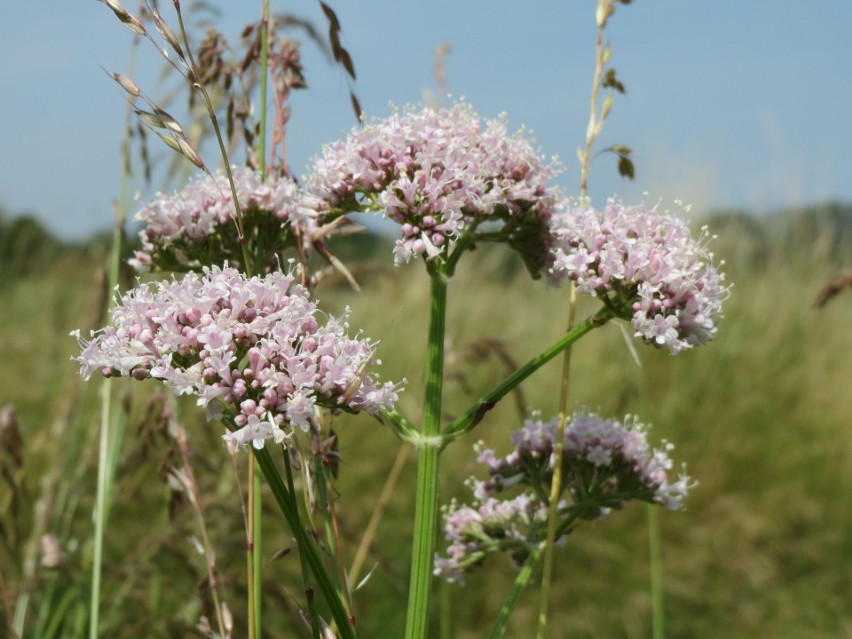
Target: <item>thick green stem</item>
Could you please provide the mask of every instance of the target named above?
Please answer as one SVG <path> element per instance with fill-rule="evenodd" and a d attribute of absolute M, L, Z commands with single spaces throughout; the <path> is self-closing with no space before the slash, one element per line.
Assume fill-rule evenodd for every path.
<path fill-rule="evenodd" d="M 299 551 L 303 555 L 320 591 L 327 603 L 342 639 L 355 639 L 355 634 L 350 619 L 326 569 L 322 556 L 303 526 L 298 510 L 277 469 L 268 450 L 264 449 L 252 449 L 256 459 L 264 475 L 278 505 L 296 539 Z"/>
<path fill-rule="evenodd" d="M 433 563 L 437 525 L 439 456 L 441 448 L 440 427 L 442 396 L 447 284 L 442 265 L 434 265 L 430 270 L 431 281 L 430 312 L 430 324 L 428 342 L 426 382 L 422 435 L 420 442 L 416 497 L 412 564 L 405 638 L 410 639 L 425 639 L 428 627 Z"/>
<path fill-rule="evenodd" d="M 538 369 L 581 338 L 595 328 L 601 326 L 614 317 L 613 313 L 607 308 L 602 308 L 597 313 L 580 323 L 547 349 L 510 375 L 493 389 L 481 398 L 463 414 L 454 420 L 444 432 L 444 445 L 449 442 L 471 431 L 482 419 L 486 413 L 494 407 L 496 403 Z"/>

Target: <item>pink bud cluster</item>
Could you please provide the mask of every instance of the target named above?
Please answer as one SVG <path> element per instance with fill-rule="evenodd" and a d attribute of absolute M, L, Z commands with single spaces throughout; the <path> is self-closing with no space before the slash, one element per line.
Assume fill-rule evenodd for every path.
<path fill-rule="evenodd" d="M 594 497 L 628 495 L 630 499 L 638 499 L 663 505 L 671 509 L 679 509 L 693 483 L 683 472 L 674 482 L 670 482 L 669 473 L 673 465 L 668 453 L 674 446 L 663 441 L 663 449 L 653 449 L 647 439 L 648 426 L 629 415 L 623 421 L 603 418 L 593 413 L 576 413 L 566 422 L 563 443 L 563 481 L 576 502 L 581 495 L 591 494 L 593 485 L 599 493 Z M 486 466 L 491 479 L 475 483 L 475 495 L 482 500 L 517 484 L 538 487 L 549 487 L 554 465 L 554 446 L 557 436 L 558 416 L 548 420 L 526 419 L 522 428 L 511 435 L 514 450 L 505 457 L 499 459 L 491 449 L 481 451 L 478 460 Z"/>
<path fill-rule="evenodd" d="M 705 228 L 697 240 L 693 239 L 685 222 L 675 217 L 641 206 L 626 206 L 615 200 L 609 200 L 603 212 L 584 206 L 572 206 L 553 215 L 550 221 L 553 237 L 551 276 L 556 283 L 567 278 L 576 282 L 578 293 L 601 297 L 633 324 L 638 337 L 658 347 L 667 347 L 672 354 L 712 340 L 717 331 L 716 321 L 721 315 L 722 301 L 730 294 L 723 275 L 712 264 L 712 254 L 705 248 L 709 239 Z"/>
<path fill-rule="evenodd" d="M 324 149 L 324 154 L 315 161 L 309 189 L 327 202 L 335 213 L 356 210 L 379 211 L 402 226 L 402 237 L 397 241 L 394 253 L 396 263 L 407 263 L 413 256 L 422 255 L 430 259 L 447 253 L 464 231 L 473 231 L 482 222 L 502 222 L 507 228 L 531 219 L 543 222 L 536 229 L 542 247 L 547 238 L 546 220 L 555 206 L 557 193 L 543 184 L 557 172 L 554 164 L 545 164 L 522 133 L 508 135 L 505 119 L 480 121 L 478 115 L 465 103 L 459 103 L 448 109 L 407 110 L 353 131 L 347 138 Z"/>
<path fill-rule="evenodd" d="M 462 583 L 464 579 L 464 573 L 480 564 L 490 555 L 502 551 L 507 552 L 515 565 L 519 566 L 534 547 L 534 539 L 530 539 L 530 528 L 542 530 L 546 527 L 548 511 L 546 504 L 526 494 L 522 494 L 508 501 L 491 497 L 473 506 L 460 506 L 454 501 L 445 513 L 445 537 L 450 543 L 447 549 L 447 557 L 435 556 L 434 574 L 452 582 Z"/>
<path fill-rule="evenodd" d="M 227 260 L 240 260 L 241 256 L 235 253 L 238 247 L 232 191 L 227 177 L 220 171 L 215 177 L 205 176 L 191 182 L 180 192 L 172 196 L 161 196 L 141 209 L 135 217 L 145 225 L 140 233 L 142 248 L 130 262 L 141 273 L 159 268 L 163 270 L 187 270 Z M 247 239 L 251 242 L 254 234 L 261 231 L 268 235 L 286 235 L 292 240 L 292 226 L 301 226 L 308 230 L 315 228 L 319 201 L 303 192 L 293 179 L 285 177 L 261 179 L 260 174 L 247 168 L 233 167 L 232 172 L 237 197 L 241 207 Z M 271 237 L 264 240 L 270 245 Z"/>
<path fill-rule="evenodd" d="M 236 428 L 224 436 L 229 445 L 262 447 L 268 438 L 280 444 L 289 438 L 292 425 L 307 430 L 314 420 L 317 405 L 357 412 L 363 410 L 371 414 L 393 407 L 402 384 L 379 383 L 366 371 L 376 348 L 370 340 L 348 338 L 346 316 L 319 323 L 317 308 L 305 288 L 295 283 L 293 275 L 275 272 L 263 277 L 248 278 L 233 268 L 205 268 L 202 274 L 189 273 L 183 279 L 142 285 L 122 296 L 112 311 L 112 324 L 84 340 L 75 332 L 83 351 L 77 360 L 86 379 L 95 371 L 110 375 L 160 379 L 177 394 L 195 394 L 212 418 L 225 414 Z"/>
<path fill-rule="evenodd" d="M 500 551 L 508 552 L 514 564 L 519 565 L 545 537 L 548 506 L 544 496 L 549 495 L 555 462 L 554 446 L 557 436 L 558 417 L 546 422 L 537 418 L 527 419 L 521 429 L 512 434 L 513 451 L 501 459 L 490 449 L 480 451 L 478 461 L 486 465 L 490 478 L 484 481 L 471 480 L 475 500 L 472 506 L 460 506 L 454 501 L 444 514 L 444 532 L 449 544 L 446 557 L 436 556 L 434 572 L 451 581 L 461 581 L 465 571 L 480 564 L 490 555 Z M 673 465 L 667 453 L 673 446 L 664 442 L 663 450 L 653 449 L 646 439 L 647 426 L 628 416 L 623 422 L 603 418 L 591 413 L 577 413 L 566 424 L 563 444 L 562 483 L 564 487 L 558 506 L 561 533 L 566 532 L 576 519 L 599 518 L 633 499 L 659 504 L 677 510 L 694 484 L 683 472 L 673 483 L 668 480 Z M 499 498 L 499 493 L 515 487 L 522 488 L 521 494 L 511 499 Z"/>

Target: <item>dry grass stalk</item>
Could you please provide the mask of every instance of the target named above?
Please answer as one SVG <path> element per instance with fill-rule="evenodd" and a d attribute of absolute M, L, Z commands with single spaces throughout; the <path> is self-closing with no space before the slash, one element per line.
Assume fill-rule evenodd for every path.
<path fill-rule="evenodd" d="M 814 307 L 821 308 L 825 307 L 828 302 L 835 297 L 845 288 L 852 287 L 852 270 L 847 270 L 840 273 L 833 278 L 820 290 L 814 303 Z"/>

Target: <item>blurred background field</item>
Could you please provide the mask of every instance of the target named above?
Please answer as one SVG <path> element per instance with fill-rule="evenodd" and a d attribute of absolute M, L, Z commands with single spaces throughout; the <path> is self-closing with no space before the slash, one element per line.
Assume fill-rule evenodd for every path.
<path fill-rule="evenodd" d="M 716 342 L 675 357 L 636 344 L 642 367 L 635 364 L 616 326 L 594 332 L 576 347 L 572 395 L 576 402 L 612 416 L 634 413 L 654 424 L 653 437 L 676 443 L 674 455 L 700 483 L 682 512 L 661 514 L 667 637 L 852 637 L 852 463 L 852 393 L 852 290 L 843 290 L 823 308 L 813 306 L 818 293 L 831 278 L 852 267 L 852 207 L 829 205 L 756 218 L 743 213 L 717 213 L 707 220 L 718 237 L 712 246 L 734 286 Z M 99 326 L 103 322 L 105 240 L 63 245 L 30 220 L 3 220 L 0 232 L 0 406 L 4 407 L 0 435 L 0 635 L 24 614 L 26 637 L 80 637 L 87 624 L 101 379 L 82 384 L 70 359 L 78 350 L 68 331 Z M 174 457 L 173 442 L 164 434 L 165 414 L 172 410 L 188 431 L 192 461 L 217 562 L 221 592 L 241 629 L 245 613 L 245 536 L 235 470 L 220 439 L 222 426 L 205 424 L 190 402 L 177 402 L 153 384 L 114 380 L 111 385 L 125 420 L 106 541 L 101 637 L 201 637 L 195 626 L 206 599 L 203 561 L 188 538 L 198 535 L 191 507 L 164 482 L 163 471 Z M 506 252 L 492 248 L 468 255 L 450 289 L 447 418 L 555 339 L 564 328 L 567 305 L 564 293 L 534 282 Z M 575 531 L 559 551 L 553 606 L 555 637 L 648 637 L 651 632 L 646 508 L 635 505 Z M 389 244 L 380 237 L 364 236 L 339 247 L 363 286 L 361 295 L 331 281 L 317 289 L 322 309 L 335 314 L 350 305 L 353 325 L 381 342 L 382 376 L 410 380 L 399 409 L 416 416 L 421 400 L 428 280 L 420 268 L 393 268 Z M 353 600 L 360 637 L 400 637 L 404 623 L 415 467 L 413 454 L 386 509 L 368 564 L 373 576 Z M 400 446 L 390 431 L 365 416 L 338 418 L 341 462 L 336 503 L 350 559 Z M 505 452 L 510 430 L 519 426 L 528 405 L 548 416 L 556 411 L 559 365 L 553 362 L 522 386 L 523 397 L 508 398 L 465 440 L 449 448 L 442 461 L 442 501 L 469 496 L 463 480 L 477 470 L 471 446 L 478 438 Z M 264 637 L 300 636 L 298 606 L 302 598 L 296 553 L 274 560 L 275 552 L 294 545 L 276 511 L 265 514 Z M 455 638 L 483 637 L 514 576 L 509 564 L 498 557 L 460 586 L 442 586 Z M 537 608 L 536 587 L 530 587 L 509 629 L 512 637 L 528 637 Z"/>

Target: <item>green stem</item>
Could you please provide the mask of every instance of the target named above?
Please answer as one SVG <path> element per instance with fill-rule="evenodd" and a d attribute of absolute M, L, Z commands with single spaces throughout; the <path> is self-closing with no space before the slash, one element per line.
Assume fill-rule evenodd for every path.
<path fill-rule="evenodd" d="M 342 588 L 343 580 L 341 576 L 339 557 L 339 551 L 333 525 L 328 483 L 327 470 L 323 463 L 322 454 L 318 452 L 314 457 L 314 462 L 317 490 L 322 510 L 326 541 L 326 545 L 331 556 L 332 562 L 336 569 L 332 571 L 332 577 L 334 584 L 341 596 L 343 593 Z"/>
<path fill-rule="evenodd" d="M 409 421 L 402 415 L 394 411 L 389 411 L 382 409 L 377 417 L 381 423 L 388 425 L 399 438 L 404 441 L 412 441 L 419 437 L 419 433 Z"/>
<path fill-rule="evenodd" d="M 510 617 L 516 606 L 520 596 L 529 581 L 535 567 L 544 552 L 544 544 L 539 544 L 531 552 L 517 576 L 496 620 L 488 639 L 498 639 L 503 636 Z M 569 515 L 556 527 L 556 538 L 561 537 L 590 507 L 586 504 L 576 504 L 569 509 Z M 596 507 L 592 504 L 591 508 Z"/>
<path fill-rule="evenodd" d="M 254 639 L 260 639 L 262 632 L 261 618 L 262 608 L 262 529 L 261 524 L 262 502 L 261 480 L 259 474 L 259 468 L 253 467 L 253 480 L 251 488 L 253 492 L 253 508 L 251 513 L 253 537 L 251 541 L 251 551 L 252 569 L 250 574 L 253 579 L 253 597 L 250 603 L 255 621 L 254 628 Z M 258 143 L 258 167 L 261 179 L 265 179 L 265 150 L 267 115 L 266 109 L 269 41 L 268 37 L 269 17 L 269 0 L 263 0 L 262 5 L 261 60 L 260 107 L 260 127 Z M 240 243 L 245 247 L 245 242 Z"/>
<path fill-rule="evenodd" d="M 416 496 L 411 576 L 405 638 L 410 639 L 425 639 L 428 627 L 433 562 L 437 524 L 439 458 L 441 449 L 440 426 L 442 395 L 447 286 L 444 264 L 431 264 L 430 323 L 428 341 L 426 381 L 422 435 L 420 442 Z"/>
<path fill-rule="evenodd" d="M 506 629 L 510 617 L 516 606 L 522 592 L 528 583 L 537 564 L 543 553 L 543 545 L 538 545 L 530 554 L 519 572 L 505 601 L 499 613 L 488 639 L 498 639 L 502 637 Z"/>
<path fill-rule="evenodd" d="M 439 639 L 450 639 L 453 637 L 452 628 L 452 599 L 450 595 L 451 584 L 446 581 L 440 581 L 439 586 L 440 612 L 439 625 Z"/>
<path fill-rule="evenodd" d="M 108 462 L 110 408 L 111 400 L 111 379 L 103 379 L 100 428 L 95 515 L 95 532 L 93 562 L 92 588 L 91 595 L 89 635 L 90 639 L 96 639 L 98 635 L 100 590 L 103 542 L 103 538 L 108 506 L 107 484 Z"/>
<path fill-rule="evenodd" d="M 314 599 L 314 593 L 309 581 L 309 571 L 305 555 L 300 548 L 299 556 L 304 583 L 304 588 L 307 600 L 309 614 L 313 639 L 320 639 L 320 625 Z M 284 462 L 289 493 L 293 510 L 298 514 L 298 508 L 295 497 L 295 490 L 289 453 L 285 448 L 284 453 Z"/>
<path fill-rule="evenodd" d="M 190 65 L 191 81 L 194 87 L 198 88 L 201 93 L 217 139 L 231 191 L 235 210 L 235 221 L 242 250 L 244 264 L 247 275 L 252 276 L 252 262 L 249 255 L 242 217 L 241 207 L 237 195 L 229 158 L 212 102 L 206 89 L 199 79 L 196 66 L 178 2 L 175 4 L 179 25 Z"/>
<path fill-rule="evenodd" d="M 547 625 L 548 609 L 554 564 L 554 552 L 560 495 L 563 489 L 562 472 L 564 449 L 564 441 L 570 380 L 570 370 L 572 349 L 569 345 L 564 351 L 562 376 L 560 388 L 559 413 L 556 440 L 554 444 L 554 469 L 551 481 L 547 533 L 544 554 L 544 566 L 540 599 L 538 626 L 538 639 L 544 639 Z M 571 281 L 570 289 L 569 314 L 567 326 L 569 333 L 575 322 L 577 301 L 576 286 Z"/>
<path fill-rule="evenodd" d="M 323 560 L 316 546 L 302 525 L 298 509 L 290 493 L 284 484 L 268 450 L 264 448 L 252 450 L 265 477 L 278 506 L 295 536 L 300 554 L 304 555 L 307 564 L 316 581 L 318 587 L 329 607 L 342 639 L 355 639 L 355 633 L 345 609 L 326 570 Z"/>
<path fill-rule="evenodd" d="M 122 433 L 117 429 L 115 441 L 110 441 L 109 430 L 111 418 L 111 384 L 109 378 L 103 380 L 99 444 L 95 515 L 95 533 L 93 554 L 89 638 L 95 639 L 98 635 L 100 590 L 103 555 L 103 536 L 108 515 L 112 481 L 115 471 Z M 119 283 L 121 250 L 124 233 L 125 211 L 125 203 L 130 162 L 130 134 L 126 134 L 122 146 L 122 170 L 120 175 L 119 190 L 116 207 L 116 217 L 107 271 L 108 291 L 111 296 Z M 129 72 L 134 66 L 136 52 L 139 40 L 138 36 L 134 37 L 129 64 Z M 131 100 L 127 109 L 128 130 L 133 107 Z M 106 311 L 113 305 L 108 299 Z"/>
<path fill-rule="evenodd" d="M 262 534 L 261 520 L 262 508 L 262 487 L 260 471 L 255 462 L 251 461 L 254 466 L 251 489 L 253 493 L 252 511 L 250 515 L 253 521 L 251 528 L 253 535 L 251 541 L 250 556 L 252 563 L 251 579 L 253 579 L 252 598 L 250 602 L 254 619 L 254 639 L 261 639 L 262 633 L 261 615 L 262 607 Z"/>
<path fill-rule="evenodd" d="M 603 308 L 579 324 L 543 352 L 529 361 L 509 376 L 488 393 L 481 398 L 463 414 L 454 420 L 444 432 L 445 444 L 471 431 L 482 419 L 487 412 L 493 408 L 496 403 L 538 369 L 592 330 L 603 325 L 615 316 L 608 308 Z"/>
<path fill-rule="evenodd" d="M 650 560 L 651 584 L 652 614 L 652 639 L 664 639 L 664 615 L 662 581 L 661 549 L 658 506 L 654 504 L 647 505 Z"/>

